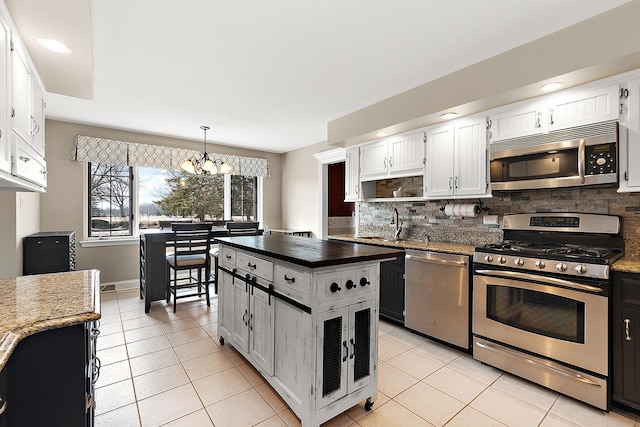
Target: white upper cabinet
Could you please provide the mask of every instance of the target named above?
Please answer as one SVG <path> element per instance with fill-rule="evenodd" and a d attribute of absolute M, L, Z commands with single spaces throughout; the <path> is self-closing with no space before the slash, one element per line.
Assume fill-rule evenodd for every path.
<path fill-rule="evenodd" d="M 621 121 L 620 134 L 620 191 L 640 191 L 640 164 L 637 159 L 640 159 L 640 78 L 630 80 L 626 89 L 628 91 L 626 115 Z"/>
<path fill-rule="evenodd" d="M 31 85 L 31 73 L 25 50 L 17 43 L 13 40 L 12 45 L 12 97 L 11 108 L 12 128 L 14 132 L 26 141 L 31 141 L 31 136 L 32 123 L 31 116 L 31 104 L 32 100 Z"/>
<path fill-rule="evenodd" d="M 345 201 L 351 202 L 360 200 L 360 181 L 359 177 L 360 169 L 360 155 L 358 147 L 346 149 L 345 172 Z"/>
<path fill-rule="evenodd" d="M 11 173 L 11 146 L 8 131 L 8 103 L 6 102 L 9 92 L 9 86 L 8 72 L 9 74 L 10 31 L 7 18 L 4 14 L 2 8 L 0 8 L 0 94 L 3 94 L 0 97 L 0 171 L 8 173 Z"/>
<path fill-rule="evenodd" d="M 617 120 L 619 117 L 619 97 L 618 93 L 619 85 L 616 84 L 603 87 L 572 91 L 549 100 L 549 130 L 552 131 L 577 126 L 612 120 Z"/>
<path fill-rule="evenodd" d="M 471 118 L 458 120 L 455 125 L 455 138 L 454 187 L 454 195 L 458 196 L 481 197 L 490 196 L 491 194 L 489 189 L 487 171 L 488 161 L 488 154 L 486 127 L 484 118 Z"/>
<path fill-rule="evenodd" d="M 401 135 L 378 141 L 365 145 L 360 148 L 361 157 L 360 174 L 361 181 L 368 181 L 393 177 L 400 177 L 420 175 L 423 173 L 425 145 L 423 131 L 411 134 Z"/>
<path fill-rule="evenodd" d="M 437 127 L 427 130 L 426 155 L 427 162 L 425 170 L 424 183 L 425 187 L 423 193 L 426 197 L 431 198 L 446 197 L 453 194 L 454 130 L 453 124 L 440 127 Z"/>
<path fill-rule="evenodd" d="M 489 138 L 491 143 L 507 139 L 532 135 L 540 134 L 548 132 L 548 108 L 546 102 L 535 102 L 530 104 L 491 115 L 488 122 L 489 128 Z"/>
<path fill-rule="evenodd" d="M 0 188 L 21 191 L 44 191 L 46 187 L 45 139 L 44 126 L 45 90 L 32 62 L 12 22 L 4 3 L 0 1 Z"/>
<path fill-rule="evenodd" d="M 488 156 L 486 126 L 486 119 L 482 117 L 474 117 L 466 119 L 460 119 L 452 124 L 427 130 L 427 158 L 425 174 L 425 186 L 424 193 L 428 199 L 484 197 L 490 197 L 487 173 Z"/>
<path fill-rule="evenodd" d="M 388 172 L 387 159 L 387 140 L 383 140 L 362 146 L 360 151 L 361 155 L 361 180 L 373 179 L 385 176 Z"/>

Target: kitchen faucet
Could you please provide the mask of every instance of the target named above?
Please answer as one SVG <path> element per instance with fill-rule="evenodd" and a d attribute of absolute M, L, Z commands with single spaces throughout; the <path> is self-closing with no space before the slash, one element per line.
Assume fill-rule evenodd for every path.
<path fill-rule="evenodd" d="M 391 221 L 391 225 L 395 223 L 396 227 L 395 235 L 395 239 L 398 239 L 402 230 L 401 221 L 400 223 L 399 214 L 397 208 L 394 208 L 394 210 Z"/>

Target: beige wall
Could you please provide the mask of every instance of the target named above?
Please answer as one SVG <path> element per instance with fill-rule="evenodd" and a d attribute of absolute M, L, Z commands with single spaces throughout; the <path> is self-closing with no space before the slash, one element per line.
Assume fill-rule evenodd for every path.
<path fill-rule="evenodd" d="M 28 235 L 39 231 L 40 223 L 39 213 L 40 211 L 40 193 L 14 192 L 0 192 L 0 247 L 2 248 L 0 259 L 0 278 L 10 278 L 22 275 L 22 238 Z"/>
<path fill-rule="evenodd" d="M 74 230 L 77 236 L 76 265 L 77 270 L 95 268 L 101 270 L 101 282 L 106 283 L 133 280 L 139 280 L 139 258 L 138 245 L 84 248 L 79 243 L 83 234 L 83 170 L 82 163 L 69 160 L 69 156 L 77 134 L 151 144 L 201 149 L 201 141 L 190 141 L 77 124 L 46 120 L 46 154 L 48 173 L 48 191 L 40 196 L 40 230 L 35 231 L 59 231 Z M 240 150 L 225 146 L 208 143 L 208 150 L 212 152 L 244 155 L 252 157 L 266 158 L 269 162 L 271 177 L 264 179 L 264 223 L 279 225 L 281 214 L 281 184 L 282 180 L 281 155 L 250 150 Z"/>
<path fill-rule="evenodd" d="M 319 237 L 321 233 L 320 227 L 321 197 L 318 190 L 319 177 L 318 173 L 319 169 L 318 162 L 313 155 L 320 152 L 335 149 L 324 143 L 319 143 L 283 154 L 282 165 L 283 180 L 282 185 L 282 226 L 287 228 L 312 230 L 314 237 Z"/>

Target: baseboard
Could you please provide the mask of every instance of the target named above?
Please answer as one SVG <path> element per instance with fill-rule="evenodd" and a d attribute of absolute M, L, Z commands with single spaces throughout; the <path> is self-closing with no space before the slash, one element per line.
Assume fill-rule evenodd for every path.
<path fill-rule="evenodd" d="M 100 287 L 102 292 L 108 292 L 123 291 L 135 289 L 139 288 L 139 280 L 128 280 L 126 281 L 110 282 L 102 283 Z"/>

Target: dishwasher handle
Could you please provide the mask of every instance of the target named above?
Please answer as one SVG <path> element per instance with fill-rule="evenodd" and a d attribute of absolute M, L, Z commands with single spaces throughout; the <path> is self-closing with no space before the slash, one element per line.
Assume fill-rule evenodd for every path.
<path fill-rule="evenodd" d="M 448 259 L 436 258 L 418 255 L 408 254 L 405 255 L 406 259 L 410 259 L 426 263 L 429 263 L 441 265 L 447 265 L 458 266 L 463 267 L 468 265 L 467 261 L 462 260 L 458 261 L 453 261 Z"/>

